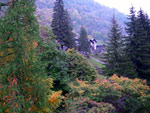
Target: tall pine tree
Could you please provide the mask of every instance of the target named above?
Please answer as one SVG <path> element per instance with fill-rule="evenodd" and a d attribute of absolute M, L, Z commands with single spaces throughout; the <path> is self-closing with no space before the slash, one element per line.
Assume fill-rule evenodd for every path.
<path fill-rule="evenodd" d="M 137 16 L 136 15 L 133 6 L 130 10 L 130 15 L 128 17 L 129 22 L 126 23 L 127 27 L 126 30 L 128 34 L 128 36 L 126 38 L 126 53 L 130 58 L 133 63 L 137 73 L 139 77 L 146 78 L 146 79 L 150 79 L 150 73 L 149 69 L 150 63 L 150 59 L 149 61 L 150 55 L 150 24 L 148 16 L 140 9 Z"/>
<path fill-rule="evenodd" d="M 120 76 L 125 76 L 130 78 L 134 78 L 137 77 L 136 67 L 135 66 L 131 59 L 132 58 L 128 55 L 130 54 L 127 54 L 128 50 L 127 48 L 128 44 L 129 41 L 127 39 L 129 38 L 127 36 L 123 36 L 121 42 L 122 40 L 121 45 L 121 49 L 120 53 L 121 57 L 120 66 L 121 70 L 122 70 L 120 74 L 122 75 Z"/>
<path fill-rule="evenodd" d="M 78 47 L 79 51 L 85 53 L 86 54 L 90 52 L 90 41 L 89 43 L 88 38 L 86 30 L 84 27 L 81 27 L 80 32 L 80 36 L 78 40 L 79 46 Z"/>
<path fill-rule="evenodd" d="M 64 9 L 64 5 L 63 0 L 56 0 L 55 5 L 53 9 L 53 18 L 51 26 L 54 34 L 55 34 L 57 39 L 63 49 L 63 46 L 65 46 L 69 48 L 71 48 L 75 47 L 75 42 L 74 35 L 72 31 L 73 29 L 71 23 L 71 19 L 69 14 L 67 10 Z"/>
<path fill-rule="evenodd" d="M 150 27 L 150 23 L 148 18 L 146 14 L 141 10 L 138 13 L 137 19 L 137 23 L 136 38 L 137 36 L 136 45 L 137 45 L 136 52 L 136 60 L 137 62 L 136 61 L 137 70 L 139 77 L 145 78 L 150 80 L 150 30 L 149 32 Z"/>
<path fill-rule="evenodd" d="M 121 29 L 117 22 L 115 18 L 115 16 L 113 16 L 112 21 L 112 27 L 110 32 L 108 41 L 105 46 L 106 52 L 105 54 L 104 52 L 104 56 L 103 59 L 105 63 L 105 67 L 103 69 L 104 74 L 110 76 L 114 74 L 118 74 L 120 76 L 127 76 L 131 78 L 133 78 L 135 74 L 134 66 L 131 61 L 129 57 L 126 54 L 126 47 L 125 49 L 126 42 L 125 37 L 122 36 Z"/>
<path fill-rule="evenodd" d="M 124 48 L 123 52 L 124 54 L 124 59 L 128 60 L 124 63 L 129 65 L 124 66 L 124 68 L 129 68 L 125 70 L 128 72 L 128 77 L 132 78 L 137 77 L 136 67 L 135 62 L 136 64 L 136 58 L 135 60 L 136 56 L 135 54 L 136 46 L 136 30 L 137 26 L 136 23 L 137 25 L 136 20 L 137 20 L 136 16 L 136 12 L 133 6 L 130 9 L 130 15 L 128 15 L 128 22 L 124 23 L 126 24 L 126 28 L 125 29 L 127 33 L 127 36 L 124 37 L 124 42 L 123 40 Z"/>
<path fill-rule="evenodd" d="M 104 55 L 104 58 L 105 66 L 103 70 L 104 74 L 107 75 L 111 76 L 112 75 L 115 73 L 115 74 L 119 74 L 120 76 L 121 70 L 120 64 L 121 58 L 121 54 L 120 56 L 121 48 L 121 29 L 117 22 L 115 18 L 115 16 L 113 16 L 112 21 L 112 27 L 110 32 L 108 41 L 105 46 L 106 52 Z"/>
<path fill-rule="evenodd" d="M 126 45 L 127 49 L 126 50 L 126 54 L 130 57 L 134 64 L 136 63 L 136 59 L 135 61 L 136 57 L 135 55 L 136 45 L 136 27 L 137 29 L 136 22 L 136 13 L 135 15 L 136 12 L 133 6 L 132 8 L 131 6 L 130 11 L 130 15 L 128 16 L 128 20 L 130 21 L 126 22 L 126 27 L 127 25 L 126 29 L 126 33 L 127 31 L 128 36 L 126 36 Z"/>
<path fill-rule="evenodd" d="M 38 44 L 36 43 L 39 37 L 39 28 L 37 20 L 34 15 L 35 9 L 36 11 L 35 4 L 35 0 L 16 0 L 14 1 L 12 0 L 10 5 L 7 10 L 4 18 L 0 20 L 0 26 L 1 24 L 0 31 L 0 112 L 3 113 L 23 113 L 21 112 L 27 113 L 48 112 L 52 112 L 52 109 L 56 108 L 54 106 L 51 102 L 50 98 L 53 93 L 50 89 L 52 84 L 52 80 L 48 78 L 44 72 L 44 67 L 41 66 L 40 58 L 38 54 L 37 48 L 36 48 Z"/>

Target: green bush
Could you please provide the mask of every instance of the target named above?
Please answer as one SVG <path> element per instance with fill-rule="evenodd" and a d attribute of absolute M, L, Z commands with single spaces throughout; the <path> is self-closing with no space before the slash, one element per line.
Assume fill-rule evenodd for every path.
<path fill-rule="evenodd" d="M 44 66 L 44 64 L 48 65 L 44 68 L 46 68 L 46 72 L 48 75 L 49 76 L 53 78 L 54 82 L 54 89 L 57 90 L 62 90 L 64 95 L 66 93 L 69 91 L 68 83 L 72 80 L 75 80 L 77 77 L 83 80 L 94 80 L 96 77 L 97 73 L 95 69 L 89 64 L 86 58 L 85 58 L 80 54 L 76 51 L 72 49 L 67 49 L 69 50 L 65 52 L 65 51 L 58 49 L 60 48 L 58 44 L 56 42 L 55 37 L 52 33 L 48 28 L 41 27 L 41 33 L 42 37 L 40 41 L 39 49 L 42 54 L 42 60 Z"/>
<path fill-rule="evenodd" d="M 76 79 L 74 78 L 79 78 L 81 80 L 86 80 L 90 81 L 95 79 L 97 75 L 97 72 L 93 66 L 89 63 L 87 59 L 78 52 L 72 49 L 69 49 L 66 51 L 67 55 L 68 69 L 68 73 L 70 77 L 71 78 Z"/>
<path fill-rule="evenodd" d="M 79 106 L 80 100 L 80 99 L 78 101 L 78 103 L 75 99 L 79 98 L 87 98 L 91 101 L 95 102 L 96 103 L 106 103 L 114 107 L 110 113 L 114 112 L 117 113 L 149 113 L 150 111 L 150 88 L 147 84 L 145 80 L 137 79 L 130 79 L 126 77 L 118 77 L 117 75 L 113 75 L 113 76 L 107 79 L 98 79 L 93 82 L 94 83 L 90 83 L 87 81 L 82 81 L 78 79 L 76 79 L 76 82 L 73 82 L 69 85 L 71 89 L 67 98 L 66 97 L 67 103 L 69 100 L 69 104 L 65 104 L 69 107 L 66 107 L 67 110 L 70 110 L 70 106 L 74 106 L 74 110 L 75 108 L 77 110 L 76 106 L 77 107 L 84 109 L 92 109 L 90 108 L 89 108 L 89 104 L 83 107 L 84 103 L 80 105 Z M 104 112 L 109 112 L 109 110 Z M 100 110 L 103 110 L 101 107 Z M 90 112 L 93 113 L 97 113 L 95 112 Z M 104 109 L 108 109 L 107 107 Z M 87 101 L 86 104 L 88 103 Z"/>
<path fill-rule="evenodd" d="M 98 103 L 98 102 L 93 101 L 86 97 L 87 98 L 81 97 L 77 97 L 79 98 L 73 98 L 73 100 L 69 98 L 65 100 L 67 101 L 65 101 L 66 103 L 66 111 L 64 112 L 71 113 L 115 113 L 115 109 L 112 104 L 101 102 Z"/>
<path fill-rule="evenodd" d="M 47 28 L 41 27 L 41 33 L 42 37 L 40 41 L 40 49 L 39 49 L 42 54 L 40 55 L 42 55 L 42 59 L 41 59 L 44 65 L 45 63 L 46 65 L 45 69 L 47 74 L 47 75 L 53 78 L 54 82 L 54 88 L 57 92 L 57 90 L 62 90 L 64 94 L 65 93 L 69 91 L 69 88 L 67 84 L 69 80 L 69 77 L 67 72 L 68 70 L 68 66 L 67 68 L 68 63 L 66 62 L 67 58 L 67 54 L 63 51 L 58 49 L 59 47 L 59 46 L 56 42 L 55 37 L 52 32 L 52 31 Z"/>

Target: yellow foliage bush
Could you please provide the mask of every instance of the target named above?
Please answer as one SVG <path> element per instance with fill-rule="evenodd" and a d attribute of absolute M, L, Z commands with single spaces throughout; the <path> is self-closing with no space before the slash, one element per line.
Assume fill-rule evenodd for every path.
<path fill-rule="evenodd" d="M 130 113 L 130 111 L 141 111 L 138 113 L 142 113 L 142 112 L 146 113 L 150 112 L 149 108 L 150 106 L 149 101 L 150 103 L 150 86 L 148 86 L 146 80 L 142 80 L 137 78 L 133 79 L 130 79 L 126 77 L 119 77 L 115 74 L 107 79 L 100 79 L 100 78 L 94 81 L 93 83 L 88 83 L 90 82 L 86 81 L 79 80 L 77 77 L 76 82 L 74 82 L 70 83 L 71 90 L 68 97 L 73 104 L 75 100 L 73 99 L 81 97 L 86 98 L 88 97 L 91 101 L 98 102 L 106 102 L 113 105 L 118 112 L 128 112 Z"/>
<path fill-rule="evenodd" d="M 150 90 L 150 88 L 147 84 L 146 80 L 138 79 L 139 78 L 131 79 L 130 79 L 126 77 L 118 77 L 115 73 L 113 76 L 108 79 L 111 80 L 111 81 L 116 83 L 122 86 L 122 91 L 124 92 L 128 92 L 126 93 L 136 95 L 143 96 L 144 96 L 148 94 Z"/>

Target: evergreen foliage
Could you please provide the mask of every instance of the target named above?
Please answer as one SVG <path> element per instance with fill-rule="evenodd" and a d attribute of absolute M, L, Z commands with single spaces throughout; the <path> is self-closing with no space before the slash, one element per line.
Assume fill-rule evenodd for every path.
<path fill-rule="evenodd" d="M 51 26 L 54 34 L 56 35 L 56 38 L 62 47 L 62 49 L 64 45 L 65 46 L 68 48 L 71 48 L 75 47 L 75 42 L 74 35 L 72 31 L 73 29 L 71 23 L 71 19 L 67 10 L 64 9 L 64 5 L 63 0 L 56 0 L 55 5 L 53 9 L 53 18 Z"/>
<path fill-rule="evenodd" d="M 104 70 L 103 70 L 105 74 L 110 76 L 115 73 L 120 75 L 121 71 L 120 73 L 121 69 L 120 70 L 121 66 L 120 68 L 121 53 L 120 55 L 122 42 L 121 39 L 121 29 L 117 23 L 117 21 L 116 21 L 114 16 L 113 15 L 112 22 L 112 27 L 110 32 L 108 41 L 105 46 L 106 52 L 104 55 L 104 59 L 105 65 Z"/>
<path fill-rule="evenodd" d="M 84 27 L 81 27 L 80 32 L 80 36 L 78 40 L 79 45 L 78 48 L 80 52 L 89 53 L 90 51 L 90 41 L 89 43 L 88 38 L 86 30 Z"/>
<path fill-rule="evenodd" d="M 136 61 L 137 70 L 139 77 L 145 78 L 150 80 L 150 30 L 149 32 L 150 28 L 150 24 L 149 20 L 142 10 L 141 9 L 138 13 L 137 20 L 136 38 L 137 38 L 136 43 L 137 47 L 136 48 L 136 60 L 137 62 Z"/>
<path fill-rule="evenodd" d="M 117 14 L 117 18 L 119 25 L 121 25 L 123 29 L 125 26 L 124 22 L 128 21 L 127 20 L 125 14 L 121 13 L 115 9 L 113 9 L 103 5 L 104 4 L 100 4 L 93 0 L 63 0 L 65 8 L 67 8 L 72 20 L 72 24 L 75 32 L 79 34 L 80 30 L 80 26 L 82 25 L 88 30 L 88 34 L 92 36 L 93 38 L 97 40 L 97 42 L 102 43 L 106 40 L 107 40 L 107 35 L 111 24 L 110 19 L 112 18 L 112 14 L 114 13 Z M 39 21 L 42 26 L 50 26 L 52 18 L 52 16 L 51 16 L 53 11 L 52 11 L 54 4 L 54 2 L 57 0 L 37 0 L 37 9 L 38 9 L 37 13 L 39 13 L 36 15 L 40 15 Z"/>
<path fill-rule="evenodd" d="M 94 113 L 98 112 L 115 113 L 150 113 L 150 88 L 147 84 L 147 81 L 139 79 L 136 76 L 150 80 L 150 21 L 148 15 L 144 13 L 141 8 L 136 17 L 134 6 L 130 10 L 130 14 L 128 17 L 129 22 L 126 23 L 127 27 L 126 29 L 128 36 L 122 36 L 121 28 L 113 15 L 112 26 L 110 32 L 108 41 L 105 46 L 106 48 L 106 53 L 104 53 L 104 64 L 103 71 L 106 76 L 114 75 L 108 78 L 100 77 L 94 67 L 90 64 L 86 58 L 77 51 L 72 48 L 75 47 L 74 35 L 72 30 L 71 20 L 67 10 L 64 9 L 63 0 L 56 0 L 54 10 L 52 25 L 52 30 L 44 27 L 40 27 L 35 16 L 35 0 L 11 0 L 7 3 L 0 3 L 0 10 L 2 6 L 7 6 L 5 14 L 0 20 L 0 113 L 74 113 L 81 112 Z M 90 53 L 90 43 L 88 40 L 86 31 L 84 27 L 81 27 L 80 36 L 78 40 L 79 42 L 79 51 L 85 54 Z M 62 50 L 59 48 L 65 46 L 69 49 L 66 51 Z M 79 5 L 88 0 L 79 1 Z M 62 91 L 63 91 L 64 96 L 63 100 L 61 95 Z M 123 76 L 129 76 L 125 77 L 119 77 L 116 75 Z M 128 77 L 133 78 L 136 79 L 130 79 Z M 55 91 L 57 90 L 63 90 L 61 91 Z M 62 106 L 58 105 L 62 104 Z"/>
<path fill-rule="evenodd" d="M 126 31 L 128 35 L 126 38 L 126 44 L 127 50 L 126 48 L 126 53 L 131 59 L 135 64 L 136 60 L 135 62 L 136 56 L 135 56 L 136 42 L 135 44 L 136 36 L 136 16 L 135 12 L 134 7 L 131 7 L 130 10 L 130 15 L 128 16 L 128 20 L 129 20 L 126 24 Z"/>
<path fill-rule="evenodd" d="M 53 78 L 54 82 L 54 89 L 57 90 L 62 90 L 63 92 L 63 94 L 65 94 L 69 92 L 69 88 L 68 85 L 70 82 L 71 81 L 78 77 L 79 78 L 83 80 L 89 80 L 87 81 L 93 80 L 95 79 L 97 74 L 96 70 L 92 67 L 84 57 L 76 51 L 72 49 L 68 49 L 66 52 L 66 54 L 64 51 L 57 49 L 59 48 L 58 44 L 56 44 L 54 35 L 53 35 L 51 31 L 46 28 L 41 28 L 41 33 L 44 38 L 43 39 L 45 40 L 41 40 L 40 47 L 40 51 L 42 51 L 42 63 L 43 65 L 46 61 L 47 66 L 46 67 L 46 72 L 48 75 L 49 76 Z M 46 34 L 48 35 L 45 35 Z"/>
<path fill-rule="evenodd" d="M 89 63 L 87 59 L 78 52 L 72 49 L 68 49 L 66 53 L 67 53 L 68 70 L 68 72 L 70 80 L 76 80 L 74 79 L 79 78 L 81 80 L 91 81 L 95 79 L 96 78 L 98 73 L 97 72 L 95 68 Z"/>
<path fill-rule="evenodd" d="M 150 79 L 150 73 L 149 68 L 150 60 L 149 62 L 150 54 L 150 30 L 150 24 L 148 16 L 141 10 L 139 11 L 137 16 L 134 15 L 136 15 L 134 9 L 134 7 L 133 6 L 130 10 L 130 15 L 128 17 L 129 22 L 126 23 L 127 27 L 126 30 L 128 34 L 128 36 L 126 38 L 126 53 L 130 58 L 133 63 L 137 73 L 138 73 L 138 76 L 143 78 Z"/>
<path fill-rule="evenodd" d="M 68 64 L 66 60 L 67 60 L 67 54 L 63 51 L 58 49 L 59 47 L 57 43 L 56 45 L 56 41 L 55 37 L 51 31 L 47 28 L 42 27 L 41 29 L 41 33 L 42 37 L 40 44 L 40 50 L 43 51 L 42 54 L 42 64 L 45 63 L 46 63 L 46 71 L 47 75 L 53 78 L 54 82 L 54 90 L 62 90 L 64 94 L 65 93 L 69 91 L 67 90 L 69 90 L 67 86 L 68 86 L 67 84 L 69 80 L 69 76 L 67 72 L 68 70 L 67 64 L 68 66 Z"/>
<path fill-rule="evenodd" d="M 123 36 L 122 39 L 122 46 L 121 44 L 122 49 L 120 53 L 121 55 L 120 64 L 121 68 L 120 66 L 121 71 L 120 75 L 121 73 L 121 76 L 125 76 L 130 78 L 134 78 L 137 77 L 137 74 L 135 66 L 130 57 L 127 53 L 127 46 L 126 48 L 127 44 L 126 36 Z"/>
<path fill-rule="evenodd" d="M 118 24 L 117 21 L 116 21 L 114 16 L 113 15 L 112 23 L 112 27 L 110 33 L 108 43 L 107 41 L 105 48 L 106 46 L 106 54 L 105 52 L 104 57 L 105 67 L 103 69 L 104 74 L 109 75 L 109 76 L 115 73 L 116 74 L 124 76 L 133 77 L 134 77 L 135 73 L 134 66 L 131 61 L 129 57 L 126 55 L 125 42 L 126 44 L 125 37 L 123 37 L 121 33 L 121 29 Z"/>
<path fill-rule="evenodd" d="M 35 113 L 40 112 L 42 113 L 49 112 L 49 113 L 56 109 L 61 101 L 61 97 L 60 96 L 61 92 L 54 92 L 51 90 L 52 86 L 52 79 L 47 77 L 45 73 L 45 69 L 40 61 L 40 58 L 37 49 L 38 44 L 37 43 L 39 36 L 39 28 L 38 23 L 34 15 L 35 9 L 35 0 L 17 0 L 12 2 L 10 6 L 7 10 L 4 18 L 0 22 L 1 27 L 0 30 L 0 113 L 20 113 L 24 112 L 29 113 Z"/>

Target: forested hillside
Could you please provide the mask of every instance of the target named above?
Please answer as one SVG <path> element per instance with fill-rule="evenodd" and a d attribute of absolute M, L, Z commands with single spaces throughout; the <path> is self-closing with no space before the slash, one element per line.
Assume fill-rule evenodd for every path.
<path fill-rule="evenodd" d="M 125 15 L 119 12 L 115 9 L 110 8 L 102 5 L 98 3 L 93 0 L 64 0 L 65 8 L 69 11 L 72 21 L 75 31 L 75 32 L 79 33 L 80 29 L 81 24 L 82 25 L 86 27 L 89 36 L 90 35 L 91 35 L 98 40 L 103 41 L 107 38 L 107 35 L 110 28 L 111 20 L 113 13 L 116 15 L 118 23 L 123 27 L 124 27 L 124 23 L 126 20 L 126 19 Z M 55 0 L 37 0 L 37 13 L 39 16 L 40 17 L 39 20 L 42 25 L 50 26 L 50 24 L 52 20 L 52 15 L 54 3 Z"/>

